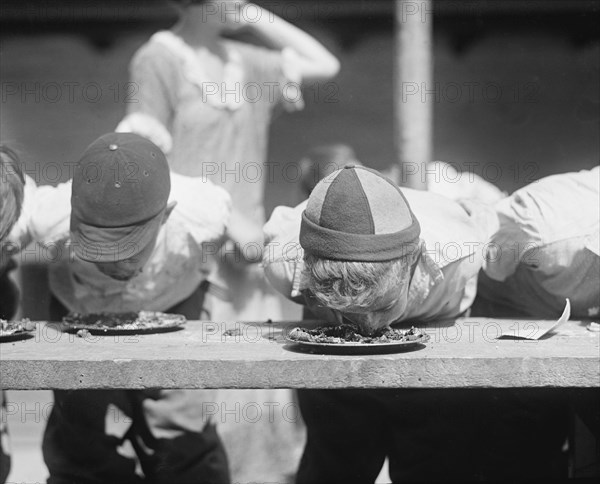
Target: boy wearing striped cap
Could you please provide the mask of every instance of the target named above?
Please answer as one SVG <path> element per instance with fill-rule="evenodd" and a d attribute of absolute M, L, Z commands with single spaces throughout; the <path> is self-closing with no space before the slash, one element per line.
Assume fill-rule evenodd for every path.
<path fill-rule="evenodd" d="M 295 208 L 277 207 L 265 228 L 267 244 L 263 261 L 267 278 L 285 296 L 308 307 L 314 316 L 333 322 L 352 322 L 367 335 L 394 323 L 423 324 L 452 320 L 469 309 L 475 297 L 478 272 L 483 265 L 488 240 L 498 230 L 498 216 L 484 205 L 460 203 L 433 193 L 399 188 L 376 171 L 363 167 L 346 167 L 326 177 L 317 184 L 307 201 Z M 524 450 L 512 441 L 502 441 L 503 429 L 515 414 L 502 412 L 515 406 L 511 396 L 505 401 L 499 392 L 407 389 L 389 390 L 345 390 L 298 390 L 300 408 L 307 427 L 307 440 L 297 477 L 297 483 L 332 482 L 374 482 L 386 457 L 389 461 L 389 473 L 393 482 L 500 479 L 530 476 L 539 470 L 537 455 L 545 455 L 553 443 L 536 440 L 537 448 L 528 450 L 527 459 L 510 449 Z M 528 435 L 543 435 L 543 428 L 534 420 L 526 424 Z M 543 469 L 549 477 L 556 475 L 551 465 Z"/>
<path fill-rule="evenodd" d="M 493 217 L 483 217 L 482 212 L 470 214 L 457 203 L 431 193 L 399 188 L 376 171 L 360 166 L 348 166 L 331 174 L 319 182 L 308 200 L 295 208 L 277 207 L 265 228 L 267 247 L 264 262 L 266 275 L 272 284 L 286 296 L 310 307 L 313 312 L 334 321 L 350 320 L 360 327 L 364 333 L 371 333 L 396 321 L 435 321 L 457 317 L 468 309 L 473 301 L 477 274 L 483 262 L 482 248 L 496 227 Z"/>

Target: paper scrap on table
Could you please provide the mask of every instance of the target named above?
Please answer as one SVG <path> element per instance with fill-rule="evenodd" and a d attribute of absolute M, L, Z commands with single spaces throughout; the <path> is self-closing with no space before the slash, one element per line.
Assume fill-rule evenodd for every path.
<path fill-rule="evenodd" d="M 556 322 L 547 329 L 538 328 L 533 332 L 526 335 L 519 335 L 503 334 L 496 339 L 510 339 L 533 340 L 539 340 L 544 336 L 552 332 L 555 332 L 557 328 L 568 321 L 570 317 L 571 309 L 570 301 L 567 297 L 565 307 L 561 316 Z"/>

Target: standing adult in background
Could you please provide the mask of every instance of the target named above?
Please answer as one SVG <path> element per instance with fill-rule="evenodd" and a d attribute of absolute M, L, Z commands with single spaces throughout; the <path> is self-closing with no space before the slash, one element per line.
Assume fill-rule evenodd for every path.
<path fill-rule="evenodd" d="M 170 167 L 176 173 L 192 176 L 204 176 L 227 189 L 232 196 L 234 213 L 228 235 L 230 242 L 223 256 L 219 274 L 212 278 L 214 290 L 209 291 L 208 316 L 214 319 L 278 317 L 273 305 L 266 311 L 264 297 L 267 286 L 257 263 L 261 260 L 262 228 L 264 222 L 263 191 L 268 174 L 266 164 L 269 125 L 276 111 L 294 111 L 302 108 L 303 102 L 299 87 L 302 82 L 330 79 L 338 72 L 338 60 L 311 36 L 273 14 L 255 5 L 238 1 L 174 1 L 179 8 L 180 20 L 172 29 L 155 33 L 149 41 L 138 50 L 131 63 L 131 79 L 136 87 L 135 102 L 128 105 L 129 112 L 118 129 L 135 131 L 150 138 L 167 151 Z M 246 30 L 275 49 L 269 49 L 222 38 L 221 33 Z M 148 116 L 157 121 L 151 126 L 147 125 Z"/>
<path fill-rule="evenodd" d="M 337 59 L 313 37 L 270 12 L 250 3 L 230 0 L 211 1 L 183 0 L 173 2 L 179 10 L 179 21 L 169 30 L 157 32 L 136 53 L 130 65 L 131 80 L 136 87 L 135 102 L 128 105 L 128 114 L 118 129 L 131 130 L 148 137 L 167 150 L 170 167 L 176 173 L 192 176 L 203 176 L 228 190 L 233 200 L 233 213 L 218 270 L 210 279 L 203 317 L 218 321 L 233 320 L 281 319 L 283 299 L 270 288 L 259 265 L 263 243 L 262 226 L 265 221 L 263 201 L 265 184 L 269 125 L 274 115 L 282 111 L 295 111 L 304 107 L 300 87 L 302 82 L 325 80 L 334 77 L 340 68 Z M 239 422 L 225 414 L 220 416 L 220 431 L 231 458 L 233 480 L 282 480 L 295 466 L 293 453 L 299 454 L 300 448 L 293 440 L 298 431 L 294 425 L 283 421 L 270 423 L 265 418 L 254 424 Z M 221 408 L 235 408 L 246 401 L 259 403 L 278 401 L 291 402 L 291 391 L 226 391 L 220 395 Z M 222 33 L 244 32 L 261 41 L 267 48 L 226 39 Z"/>

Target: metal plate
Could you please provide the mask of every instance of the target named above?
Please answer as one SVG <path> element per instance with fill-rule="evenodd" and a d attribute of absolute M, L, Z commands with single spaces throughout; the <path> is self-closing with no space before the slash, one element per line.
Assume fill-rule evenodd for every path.
<path fill-rule="evenodd" d="M 285 338 L 286 342 L 296 345 L 301 350 L 313 353 L 326 354 L 377 354 L 396 353 L 406 351 L 410 351 L 421 348 L 430 340 L 430 336 L 424 333 L 415 340 L 407 341 L 400 341 L 384 343 L 355 343 L 351 342 L 345 343 L 323 343 L 300 341 L 292 339 L 287 336 Z"/>
<path fill-rule="evenodd" d="M 9 322 L 9 324 L 19 325 L 19 323 L 22 327 L 16 331 L 10 332 L 6 332 L 0 331 L 0 342 L 10 342 L 19 340 L 28 339 L 32 337 L 31 333 L 35 331 L 36 327 L 36 323 L 27 319 L 22 320 Z"/>
<path fill-rule="evenodd" d="M 0 343 L 7 342 L 11 342 L 21 340 L 32 339 L 34 335 L 30 334 L 36 330 L 32 329 L 30 330 L 23 330 L 9 334 L 0 334 Z"/>
<path fill-rule="evenodd" d="M 75 333 L 80 330 L 87 330 L 91 335 L 104 336 L 131 335 L 153 334 L 170 332 L 182 329 L 186 322 L 187 321 L 180 321 L 153 327 L 129 328 L 125 326 L 109 328 L 105 328 L 92 325 L 85 325 L 61 323 L 61 329 L 66 332 L 71 333 Z"/>

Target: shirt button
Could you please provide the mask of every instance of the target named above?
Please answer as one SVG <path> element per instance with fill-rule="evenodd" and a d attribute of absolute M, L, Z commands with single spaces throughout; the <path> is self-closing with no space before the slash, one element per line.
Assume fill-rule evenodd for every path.
<path fill-rule="evenodd" d="M 118 146 L 115 144 L 110 144 L 109 146 L 109 150 L 114 151 L 118 149 Z"/>

